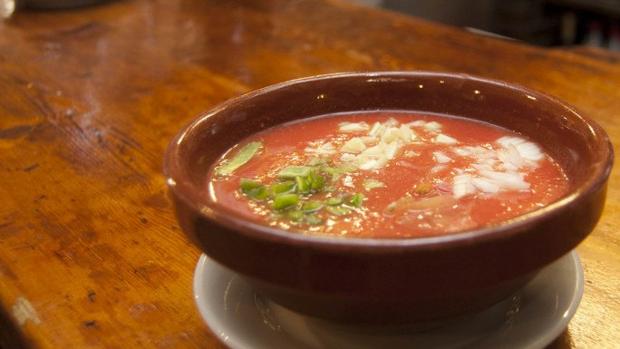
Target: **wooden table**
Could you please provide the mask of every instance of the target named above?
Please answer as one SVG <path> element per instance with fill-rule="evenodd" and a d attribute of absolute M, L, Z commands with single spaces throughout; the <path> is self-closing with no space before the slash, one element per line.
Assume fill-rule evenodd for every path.
<path fill-rule="evenodd" d="M 199 253 L 186 239 L 175 222 L 161 171 L 163 152 L 170 138 L 199 112 L 246 91 L 288 79 L 322 73 L 361 70 L 423 70 L 464 72 L 518 83 L 558 96 L 599 121 L 614 139 L 620 137 L 620 58 L 606 52 L 550 50 L 486 37 L 400 15 L 350 5 L 341 1 L 270 1 L 138 0 L 122 1 L 71 11 L 19 13 L 9 20 L 0 21 L 0 329 L 3 348 L 25 347 L 60 348 L 97 347 L 119 348 L 138 347 L 180 348 L 221 346 L 200 319 L 192 299 L 192 275 Z M 555 348 L 617 348 L 620 344 L 620 190 L 617 171 L 613 171 L 605 213 L 593 234 L 578 248 L 586 272 L 585 296 L 568 330 L 551 346 Z"/>

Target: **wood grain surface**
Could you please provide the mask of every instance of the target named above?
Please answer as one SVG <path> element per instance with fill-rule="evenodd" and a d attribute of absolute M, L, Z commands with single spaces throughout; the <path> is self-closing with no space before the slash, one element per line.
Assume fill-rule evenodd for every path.
<path fill-rule="evenodd" d="M 200 251 L 188 242 L 177 225 L 167 196 L 162 170 L 162 155 L 170 138 L 196 114 L 241 93 L 276 82 L 320 73 L 377 70 L 422 70 L 463 72 L 517 83 L 557 96 L 598 121 L 612 137 L 615 148 L 620 134 L 620 67 L 617 57 L 603 53 L 585 54 L 580 50 L 551 50 L 490 38 L 396 14 L 356 6 L 340 1 L 271 1 L 138 0 L 109 2 L 103 5 L 67 11 L 21 12 L 0 24 L 0 336 L 3 348 L 25 347 L 46 348 L 126 348 L 133 347 L 188 348 L 221 347 L 201 321 L 195 307 L 191 287 L 193 272 Z M 552 344 L 552 348 L 618 348 L 620 344 L 620 190 L 617 170 L 613 170 L 605 212 L 595 231 L 578 249 L 584 266 L 586 281 L 584 299 L 568 330 Z"/>

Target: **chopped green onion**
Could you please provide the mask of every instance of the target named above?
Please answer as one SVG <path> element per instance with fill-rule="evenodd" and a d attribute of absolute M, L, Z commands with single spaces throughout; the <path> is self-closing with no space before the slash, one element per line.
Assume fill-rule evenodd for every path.
<path fill-rule="evenodd" d="M 261 183 L 255 180 L 244 178 L 243 177 L 240 181 L 240 186 L 241 190 L 245 193 L 253 189 L 263 186 Z"/>
<path fill-rule="evenodd" d="M 271 191 L 273 194 L 277 194 L 286 193 L 293 191 L 295 188 L 295 182 L 291 181 L 285 181 L 283 182 L 275 183 L 270 186 Z"/>
<path fill-rule="evenodd" d="M 328 212 L 334 215 L 339 216 L 350 214 L 351 210 L 345 207 L 339 206 L 327 206 L 326 209 Z"/>
<path fill-rule="evenodd" d="M 249 161 L 263 146 L 262 142 L 255 141 L 247 144 L 237 152 L 233 158 L 227 161 L 223 162 L 220 166 L 216 168 L 216 174 L 221 176 L 222 175 L 230 175 L 237 169 Z"/>
<path fill-rule="evenodd" d="M 319 210 L 323 207 L 323 205 L 320 201 L 316 201 L 312 200 L 314 201 L 309 201 L 305 202 L 302 206 L 302 211 L 307 212 L 305 213 L 311 212 L 315 212 Z"/>
<path fill-rule="evenodd" d="M 270 194 L 266 187 L 263 186 L 255 189 L 251 191 L 248 195 L 254 199 L 259 200 L 264 200 L 268 198 L 269 198 Z"/>
<path fill-rule="evenodd" d="M 342 175 L 346 173 L 352 172 L 356 170 L 356 168 L 350 165 L 340 165 L 342 166 L 334 167 L 322 167 L 322 171 L 330 175 L 334 180 L 339 178 Z"/>
<path fill-rule="evenodd" d="M 299 202 L 299 198 L 297 194 L 292 194 L 289 193 L 285 194 L 280 194 L 276 196 L 275 197 L 273 203 L 273 208 L 277 210 L 279 210 L 287 208 L 295 205 Z"/>
<path fill-rule="evenodd" d="M 336 206 L 342 204 L 343 201 L 341 197 L 331 197 L 326 200 L 326 204 L 329 206 Z"/>
<path fill-rule="evenodd" d="M 358 208 L 362 206 L 364 198 L 364 195 L 360 193 L 356 193 L 350 197 L 348 202 L 353 206 Z"/>
<path fill-rule="evenodd" d="M 325 178 L 322 176 L 316 171 L 310 171 L 310 172 L 307 177 L 307 179 L 310 184 L 312 190 L 319 191 L 324 187 L 325 182 Z"/>
<path fill-rule="evenodd" d="M 262 200 L 266 199 L 269 195 L 269 193 L 264 185 L 257 181 L 250 179 L 243 178 L 240 182 L 240 188 L 243 193 L 247 196 L 252 199 L 258 200 Z"/>
<path fill-rule="evenodd" d="M 310 192 L 311 187 L 310 183 L 306 180 L 306 178 L 300 176 L 296 176 L 298 177 L 295 177 L 296 187 L 298 193 L 305 194 Z"/>
<path fill-rule="evenodd" d="M 243 191 L 245 195 L 252 199 L 257 200 L 263 200 L 268 198 L 269 196 L 269 192 L 265 186 L 261 185 L 262 186 L 258 187 L 244 191 Z"/>
<path fill-rule="evenodd" d="M 279 171 L 281 172 L 278 173 L 278 177 L 283 178 L 291 178 L 291 179 L 299 176 L 304 177 L 308 176 L 308 175 L 312 169 L 311 167 L 305 166 L 289 166 Z"/>
<path fill-rule="evenodd" d="M 323 220 L 315 215 L 311 214 L 312 215 L 306 215 L 305 220 L 306 223 L 310 225 L 315 225 L 322 224 L 323 222 Z"/>
<path fill-rule="evenodd" d="M 288 218 L 294 221 L 298 221 L 302 219 L 304 217 L 304 213 L 302 211 L 298 210 L 292 210 L 287 213 Z"/>
<path fill-rule="evenodd" d="M 369 191 L 373 189 L 385 187 L 385 184 L 382 182 L 375 179 L 366 179 L 363 183 L 363 185 L 366 191 Z"/>

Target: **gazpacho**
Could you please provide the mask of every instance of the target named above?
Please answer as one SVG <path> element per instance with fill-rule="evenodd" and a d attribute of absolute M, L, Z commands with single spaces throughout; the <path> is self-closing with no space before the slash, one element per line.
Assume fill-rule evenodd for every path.
<path fill-rule="evenodd" d="M 285 124 L 256 133 L 227 151 L 210 171 L 207 189 L 210 199 L 256 222 L 297 233 L 366 238 L 414 238 L 454 233 L 498 224 L 545 206 L 561 197 L 567 191 L 568 181 L 561 167 L 535 143 L 520 134 L 483 122 L 451 116 L 400 111 L 375 111 L 332 114 Z"/>

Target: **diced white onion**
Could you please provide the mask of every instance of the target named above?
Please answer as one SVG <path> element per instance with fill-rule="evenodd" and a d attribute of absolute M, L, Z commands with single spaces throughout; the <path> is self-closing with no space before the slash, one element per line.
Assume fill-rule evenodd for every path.
<path fill-rule="evenodd" d="M 497 193 L 500 189 L 499 185 L 487 179 L 479 178 L 473 178 L 472 180 L 472 184 L 478 189 L 486 193 Z"/>
<path fill-rule="evenodd" d="M 403 124 L 404 125 L 401 125 L 399 129 L 400 133 L 400 137 L 402 141 L 407 143 L 412 141 L 416 139 L 417 137 L 415 133 L 407 126 Z"/>
<path fill-rule="evenodd" d="M 384 124 L 388 127 L 393 127 L 399 125 L 399 122 L 395 119 L 392 117 L 391 117 L 387 120 L 386 120 Z"/>
<path fill-rule="evenodd" d="M 535 166 L 545 156 L 536 144 L 519 137 L 508 136 L 497 139 L 495 143 L 475 146 L 461 146 L 451 147 L 446 151 L 433 151 L 433 155 L 436 165 L 429 170 L 433 174 L 449 168 L 446 164 L 453 161 L 453 156 L 472 158 L 471 163 L 465 168 L 453 170 L 453 178 L 452 187 L 453 197 L 457 199 L 480 192 L 489 194 L 512 190 L 529 190 L 530 184 L 524 180 L 524 173 L 519 172 L 522 168 Z M 340 160 L 363 170 L 376 170 L 382 168 L 391 160 L 395 158 L 402 147 L 408 144 L 414 144 L 418 136 L 410 127 L 421 127 L 436 134 L 432 140 L 436 144 L 454 145 L 460 142 L 456 139 L 441 132 L 442 125 L 436 121 L 427 122 L 420 120 L 401 125 L 395 118 L 391 118 L 382 123 L 376 121 L 371 127 L 365 122 L 345 122 L 338 124 L 341 132 L 368 132 L 360 137 L 354 137 L 345 142 L 340 149 Z M 331 155 L 337 151 L 331 142 L 324 143 L 311 143 L 305 151 L 318 155 Z M 344 186 L 353 187 L 353 177 L 345 176 L 342 180 Z M 405 150 L 404 157 L 420 156 L 418 152 L 411 150 Z"/>
<path fill-rule="evenodd" d="M 510 136 L 505 136 L 496 140 L 496 142 L 504 147 L 508 147 L 506 146 L 511 145 L 515 146 L 522 143 L 527 142 L 523 139 L 518 137 Z"/>
<path fill-rule="evenodd" d="M 388 127 L 384 132 L 381 137 L 381 141 L 386 143 L 390 143 L 400 138 L 400 132 L 398 128 L 394 127 Z"/>
<path fill-rule="evenodd" d="M 440 123 L 433 121 L 429 122 L 427 122 L 424 126 L 424 128 L 430 131 L 440 131 L 442 127 L 442 126 Z"/>
<path fill-rule="evenodd" d="M 468 148 L 470 147 L 461 147 L 457 148 L 454 148 L 453 151 L 456 154 L 460 156 L 468 156 L 472 155 L 472 151 Z"/>
<path fill-rule="evenodd" d="M 491 165 L 482 163 L 475 163 L 471 165 L 471 169 L 472 168 L 478 171 L 493 171 L 493 167 Z"/>
<path fill-rule="evenodd" d="M 328 143 L 322 143 L 314 147 L 307 146 L 304 150 L 305 152 L 310 154 L 319 155 L 331 155 L 336 153 L 336 150 L 334 146 L 331 142 L 326 142 Z"/>
<path fill-rule="evenodd" d="M 351 176 L 349 175 L 345 176 L 344 175 L 342 182 L 344 186 L 349 187 L 354 187 L 353 182 L 353 180 Z"/>
<path fill-rule="evenodd" d="M 490 171 L 484 170 L 486 171 L 480 171 L 480 174 L 490 180 L 499 185 L 504 189 L 521 190 L 525 190 L 530 188 L 530 184 L 524 181 L 522 174 L 515 172 L 504 172 Z"/>
<path fill-rule="evenodd" d="M 433 151 L 433 156 L 435 160 L 435 161 L 441 164 L 447 163 L 453 160 L 444 153 L 440 151 L 435 151 L 434 153 Z"/>
<path fill-rule="evenodd" d="M 361 132 L 369 130 L 369 125 L 365 122 L 351 123 L 353 122 L 343 122 L 339 124 L 339 130 L 346 133 L 353 132 Z"/>
<path fill-rule="evenodd" d="M 506 136 L 498 139 L 496 142 L 506 148 L 511 145 L 515 147 L 519 153 L 522 158 L 533 161 L 538 161 L 542 159 L 543 155 L 539 147 L 534 143 L 528 141 L 522 138 L 510 136 Z"/>
<path fill-rule="evenodd" d="M 406 124 L 407 126 L 414 127 L 423 127 L 426 123 L 425 121 L 421 120 L 415 120 L 417 121 L 410 122 Z"/>
<path fill-rule="evenodd" d="M 340 150 L 343 152 L 350 153 L 360 153 L 366 149 L 366 146 L 364 142 L 358 137 L 353 137 L 355 138 L 352 138 L 343 145 Z"/>
<path fill-rule="evenodd" d="M 385 126 L 382 124 L 378 122 L 374 122 L 373 126 L 369 132 L 368 135 L 373 137 L 377 137 L 382 135 L 385 129 Z"/>
<path fill-rule="evenodd" d="M 367 136 L 361 136 L 363 137 L 359 137 L 367 146 L 376 144 L 379 140 L 377 137 Z"/>
<path fill-rule="evenodd" d="M 372 147 L 370 147 L 364 150 L 361 155 L 364 156 L 382 156 L 384 152 L 384 148 L 385 144 L 384 143 L 380 143 Z"/>
<path fill-rule="evenodd" d="M 444 134 L 439 134 L 434 138 L 434 142 L 436 143 L 445 144 L 456 144 L 459 142 L 455 138 L 448 136 Z"/>
<path fill-rule="evenodd" d="M 388 160 L 389 159 L 393 159 L 396 155 L 397 152 L 399 148 L 399 146 L 398 142 L 391 142 L 393 143 L 386 144 L 384 147 L 384 153 Z"/>
<path fill-rule="evenodd" d="M 415 157 L 419 156 L 420 154 L 420 153 L 410 150 L 406 150 L 403 155 L 408 158 Z"/>
<path fill-rule="evenodd" d="M 543 154 L 540 149 L 536 144 L 530 142 L 526 142 L 518 145 L 516 147 L 517 150 L 522 157 L 528 160 L 534 161 L 538 161 L 542 159 L 543 158 Z"/>
<path fill-rule="evenodd" d="M 379 159 L 367 159 L 358 166 L 362 170 L 372 170 L 381 168 L 383 165 L 384 161 L 380 161 Z"/>
<path fill-rule="evenodd" d="M 511 171 L 515 171 L 526 165 L 526 159 L 522 158 L 517 150 L 512 144 L 507 147 L 501 149 L 497 151 L 497 155 L 499 159 L 502 163 L 505 170 Z"/>
<path fill-rule="evenodd" d="M 357 157 L 353 154 L 349 153 L 343 153 L 340 158 L 341 161 L 346 162 L 351 162 L 355 161 Z"/>
<path fill-rule="evenodd" d="M 467 174 L 461 174 L 453 177 L 453 196 L 457 199 L 475 193 L 476 189 L 473 184 L 471 175 Z"/>

